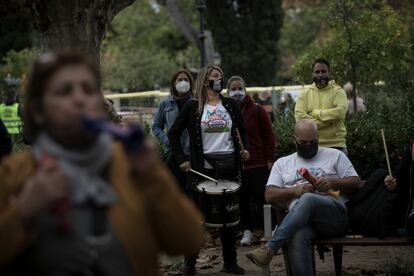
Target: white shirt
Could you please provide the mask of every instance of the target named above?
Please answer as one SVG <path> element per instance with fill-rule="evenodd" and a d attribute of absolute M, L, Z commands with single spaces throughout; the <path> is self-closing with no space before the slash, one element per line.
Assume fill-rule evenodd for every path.
<path fill-rule="evenodd" d="M 316 177 L 320 177 L 337 178 L 341 179 L 353 176 L 358 176 L 353 166 L 345 154 L 341 151 L 335 149 L 319 147 L 317 154 L 312 159 L 305 159 L 299 156 L 295 153 L 277 160 L 273 166 L 268 181 L 267 186 L 275 186 L 283 188 L 301 185 L 308 183 L 299 173 L 299 171 L 302 167 L 307 168 L 312 175 Z M 282 206 L 290 209 L 296 204 L 297 199 L 295 199 Z M 345 196 L 341 195 L 339 199 L 344 202 L 348 199 Z"/>
<path fill-rule="evenodd" d="M 214 105 L 205 104 L 200 124 L 201 124 L 202 138 L 203 146 L 203 150 L 204 154 L 215 153 L 229 153 L 234 152 L 234 148 L 233 141 L 231 136 L 232 120 L 230 115 L 220 101 L 217 105 L 213 106 Z M 205 168 L 211 168 L 207 162 L 205 162 Z"/>

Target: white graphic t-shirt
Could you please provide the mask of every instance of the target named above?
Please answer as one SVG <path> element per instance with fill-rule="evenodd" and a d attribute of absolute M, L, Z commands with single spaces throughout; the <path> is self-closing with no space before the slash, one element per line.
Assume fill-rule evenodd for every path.
<path fill-rule="evenodd" d="M 204 154 L 213 153 L 229 153 L 234 152 L 234 147 L 231 135 L 232 120 L 230 115 L 220 101 L 216 106 L 205 104 L 203 112 L 201 119 L 201 126 L 203 146 L 203 150 Z M 205 168 L 212 168 L 207 163 Z"/>
<path fill-rule="evenodd" d="M 282 188 L 302 185 L 308 183 L 299 173 L 299 171 L 302 167 L 307 168 L 310 173 L 317 178 L 323 176 L 329 178 L 342 178 L 354 176 L 358 176 L 353 166 L 345 154 L 341 151 L 335 149 L 319 147 L 317 154 L 312 159 L 306 159 L 302 158 L 295 153 L 277 160 L 273 166 L 270 176 L 267 183 L 267 186 L 276 186 Z M 297 201 L 297 199 L 295 199 L 283 206 L 283 207 L 291 209 Z M 344 202 L 348 199 L 345 196 L 341 195 L 339 199 Z"/>

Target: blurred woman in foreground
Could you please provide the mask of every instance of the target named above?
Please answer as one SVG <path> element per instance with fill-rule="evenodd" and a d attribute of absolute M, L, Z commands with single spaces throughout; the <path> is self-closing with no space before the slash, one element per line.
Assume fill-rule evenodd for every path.
<path fill-rule="evenodd" d="M 72 50 L 63 50 L 54 54 L 48 53 L 41 55 L 34 63 L 27 85 L 24 109 L 25 133 L 34 144 L 30 150 L 15 154 L 4 160 L 0 167 L 0 265 L 0 275 L 158 275 L 157 253 L 164 251 L 169 254 L 195 254 L 203 242 L 203 232 L 200 215 L 190 201 L 180 193 L 167 170 L 157 159 L 153 149 L 145 145 L 137 152 L 126 152 L 122 145 L 112 141 L 110 134 L 84 129 L 83 117 L 100 118 L 104 117 L 103 96 L 99 88 L 99 72 L 93 60 L 79 52 Z"/>

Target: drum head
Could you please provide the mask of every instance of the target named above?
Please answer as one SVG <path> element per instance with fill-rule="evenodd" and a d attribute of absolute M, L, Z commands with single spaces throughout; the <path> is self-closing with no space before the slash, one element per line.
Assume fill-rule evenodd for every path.
<path fill-rule="evenodd" d="M 231 181 L 227 180 L 218 180 L 218 183 L 211 181 L 207 180 L 199 183 L 197 186 L 198 191 L 202 192 L 204 191 L 208 194 L 222 194 L 224 189 L 225 191 L 226 189 L 226 193 L 229 193 L 237 191 L 239 189 L 240 185 L 236 182 Z"/>

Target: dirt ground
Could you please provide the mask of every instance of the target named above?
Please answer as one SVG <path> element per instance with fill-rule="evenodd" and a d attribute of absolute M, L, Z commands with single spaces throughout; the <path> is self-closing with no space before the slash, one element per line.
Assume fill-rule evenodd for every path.
<path fill-rule="evenodd" d="M 345 247 L 344 251 L 342 271 L 344 276 L 351 275 L 414 275 L 414 247 L 404 246 L 406 247 Z M 202 249 L 197 265 L 197 275 L 222 276 L 231 274 L 220 272 L 222 265 L 221 250 L 219 246 Z M 250 262 L 245 256 L 246 252 L 256 248 L 259 245 L 244 247 L 238 247 L 238 264 L 245 269 L 245 275 L 258 276 L 263 274 L 262 270 Z M 325 253 L 325 262 L 321 261 L 316 253 L 316 267 L 317 275 L 327 276 L 334 275 L 334 268 L 332 252 Z M 182 275 L 177 271 L 182 265 L 182 258 L 172 258 L 162 257 L 162 263 L 166 265 L 164 275 Z M 283 255 L 276 255 L 271 262 L 271 276 L 286 275 L 284 266 Z"/>

